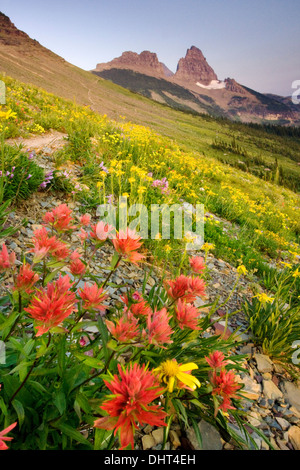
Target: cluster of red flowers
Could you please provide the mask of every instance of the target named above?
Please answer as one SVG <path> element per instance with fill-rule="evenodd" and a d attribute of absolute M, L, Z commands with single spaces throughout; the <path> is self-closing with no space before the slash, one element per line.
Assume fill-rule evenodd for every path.
<path fill-rule="evenodd" d="M 217 409 L 227 412 L 229 408 L 230 409 L 235 409 L 231 403 L 231 398 L 238 398 L 236 393 L 241 387 L 237 382 L 235 374 L 232 370 L 227 371 L 225 368 L 229 361 L 225 361 L 223 353 L 219 351 L 214 352 L 205 358 L 207 362 L 212 369 L 212 371 L 210 374 L 210 381 L 213 387 L 212 394 L 218 397 L 222 400 Z"/>
<path fill-rule="evenodd" d="M 59 232 L 63 232 L 71 230 L 76 227 L 74 225 L 70 225 L 75 221 L 72 217 L 72 212 L 70 208 L 65 204 L 61 204 L 52 210 L 52 211 L 45 214 L 43 219 L 45 223 Z"/>
<path fill-rule="evenodd" d="M 122 317 L 114 322 L 106 320 L 107 327 L 111 334 L 120 342 L 132 342 L 130 341 L 141 342 L 145 341 L 149 344 L 155 344 L 160 347 L 164 348 L 164 344 L 172 343 L 171 338 L 173 331 L 169 324 L 170 318 L 166 308 L 153 312 L 148 303 L 136 292 L 134 295 L 139 297 L 139 301 L 132 303 L 129 307 L 127 295 L 123 299 L 126 304 Z"/>
<path fill-rule="evenodd" d="M 184 275 L 181 275 L 174 280 L 165 281 L 168 296 L 174 300 L 182 299 L 188 303 L 195 301 L 197 296 L 201 296 L 205 295 L 205 282 L 201 279 L 197 277 L 188 277 Z"/>
<path fill-rule="evenodd" d="M 145 256 L 136 251 L 141 247 L 142 243 L 140 242 L 141 238 L 136 235 L 135 232 L 127 228 L 126 232 L 120 231 L 112 241 L 115 249 L 122 257 L 124 259 L 134 264 L 136 264 L 141 261 Z"/>
<path fill-rule="evenodd" d="M 16 258 L 15 253 L 13 252 L 9 254 L 7 248 L 5 244 L 2 245 L 2 250 L 0 250 L 0 272 L 4 271 L 14 266 Z"/>
<path fill-rule="evenodd" d="M 206 285 L 203 279 L 199 277 L 189 276 L 182 275 L 173 280 L 165 281 L 165 287 L 168 295 L 175 304 L 175 318 L 178 325 L 181 329 L 188 328 L 195 330 L 201 329 L 198 325 L 199 317 L 199 312 L 194 303 L 197 296 L 203 297 L 205 294 Z M 202 257 L 195 257 L 188 259 L 193 272 L 198 275 L 203 273 L 205 266 L 204 261 Z"/>
<path fill-rule="evenodd" d="M 33 298 L 29 307 L 23 309 L 36 321 L 37 332 L 36 336 L 40 336 L 45 333 L 51 328 L 57 326 L 74 311 L 76 310 L 76 294 L 70 290 L 72 284 L 68 275 L 64 276 L 60 276 L 58 280 L 48 284 L 47 288 L 40 289 Z"/>
<path fill-rule="evenodd" d="M 168 311 L 166 307 L 153 311 L 147 301 L 136 291 L 130 300 L 124 295 L 123 300 L 126 305 L 122 317 L 114 323 L 111 321 L 106 321 L 107 326 L 111 334 L 120 342 L 129 342 L 133 341 L 141 343 L 147 341 L 147 344 L 154 344 L 165 349 L 165 344 L 172 344 L 171 336 L 174 332 L 170 325 L 172 316 Z M 199 315 L 198 309 L 190 302 L 196 299 L 196 295 L 204 295 L 205 291 L 205 284 L 203 280 L 198 278 L 188 277 L 182 275 L 174 280 L 166 281 L 165 286 L 170 288 L 167 291 L 172 300 L 176 302 L 174 309 L 174 319 L 179 328 L 189 328 L 193 330 L 200 330 L 198 325 Z"/>
<path fill-rule="evenodd" d="M 54 235 L 50 236 L 48 231 L 47 231 L 46 227 L 43 227 L 34 231 L 32 240 L 35 247 L 31 250 L 34 255 L 33 263 L 38 263 L 49 254 L 58 260 L 64 260 L 69 256 L 70 252 L 68 246 Z"/>
<path fill-rule="evenodd" d="M 134 429 L 138 429 L 138 425 L 142 426 L 146 424 L 153 426 L 166 426 L 164 420 L 167 415 L 158 405 L 151 404 L 165 389 L 160 387 L 157 377 L 144 366 L 140 366 L 136 364 L 131 364 L 128 368 L 124 370 L 118 364 L 119 376 L 114 375 L 111 382 L 104 381 L 109 390 L 112 392 L 112 396 L 105 401 L 101 407 L 109 415 L 99 419 L 94 422 L 94 427 L 109 430 L 114 430 L 114 434 L 120 431 L 120 437 L 121 449 L 125 449 L 129 445 L 134 449 Z"/>
<path fill-rule="evenodd" d="M 33 289 L 32 288 L 34 285 L 39 279 L 39 275 L 33 271 L 28 263 L 24 263 L 20 268 L 14 284 L 14 290 L 16 290 L 20 292 L 25 292 L 28 294 L 32 293 Z"/>

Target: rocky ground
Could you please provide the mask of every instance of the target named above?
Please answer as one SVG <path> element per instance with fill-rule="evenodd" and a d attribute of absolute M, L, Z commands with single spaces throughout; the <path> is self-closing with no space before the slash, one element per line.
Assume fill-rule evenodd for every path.
<path fill-rule="evenodd" d="M 226 338 L 236 331 L 235 353 L 245 355 L 246 359 L 244 365 L 247 372 L 240 374 L 239 381 L 244 384 L 243 393 L 245 397 L 243 401 L 243 409 L 248 411 L 248 421 L 258 432 L 249 427 L 249 432 L 260 450 L 266 450 L 270 448 L 259 434 L 263 434 L 269 441 L 272 447 L 277 450 L 300 450 L 300 383 L 293 381 L 284 369 L 262 353 L 255 345 L 241 308 L 243 300 L 252 296 L 253 280 L 242 277 L 239 282 L 238 287 L 225 306 L 217 310 L 211 325 L 205 333 L 207 335 L 222 335 Z M 53 194 L 43 192 L 35 194 L 32 198 L 13 209 L 7 223 L 14 226 L 18 225 L 25 216 L 28 220 L 28 225 L 20 228 L 18 232 L 6 240 L 9 249 L 15 251 L 19 259 L 26 250 L 34 230 L 40 226 L 43 214 L 59 204 L 66 201 Z M 229 264 L 209 254 L 207 260 L 209 279 L 207 285 L 207 298 L 204 303 L 211 303 L 218 295 L 220 299 L 219 304 L 226 300 L 236 281 L 236 269 Z M 128 286 L 140 291 L 144 280 L 144 269 L 124 263 L 116 271 L 111 279 L 114 286 L 108 287 L 110 298 L 109 302 L 118 302 Z M 182 430 L 176 421 L 172 425 L 166 448 L 182 450 L 194 449 L 200 450 L 193 428 Z M 203 441 L 203 449 L 212 450 L 235 450 L 234 443 L 225 442 L 214 427 L 202 420 L 198 423 Z M 162 449 L 163 428 L 155 429 L 148 425 L 136 433 L 136 449 Z M 53 170 L 50 155 L 62 142 L 63 136 L 56 135 L 56 140 L 42 140 L 37 147 L 35 142 L 26 141 L 26 147 L 36 151 L 37 157 L 47 170 Z M 91 270 L 96 274 L 105 266 L 109 266 L 113 251 L 108 245 L 93 259 Z M 146 283 L 146 294 L 160 280 L 159 268 L 151 271 Z M 208 313 L 208 307 L 204 307 L 203 299 L 197 298 L 202 314 Z M 79 204 L 70 200 L 69 206 L 79 215 Z M 224 319 L 226 312 L 235 314 L 229 317 L 227 328 Z M 73 241 L 75 246 L 80 244 L 76 236 Z M 233 422 L 231 425 L 236 432 L 240 432 Z M 146 266 L 146 270 L 150 271 L 150 266 Z M 9 283 L 11 279 L 6 279 L 5 283 Z M 4 283 L 1 290 L 5 287 Z"/>

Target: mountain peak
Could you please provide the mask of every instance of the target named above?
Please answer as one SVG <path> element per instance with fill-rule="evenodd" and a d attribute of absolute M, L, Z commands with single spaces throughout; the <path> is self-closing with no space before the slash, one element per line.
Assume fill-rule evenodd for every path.
<path fill-rule="evenodd" d="M 182 80 L 188 81 L 199 82 L 205 85 L 209 85 L 212 80 L 218 80 L 217 76 L 211 66 L 207 62 L 201 50 L 195 46 L 190 46 L 192 47 L 188 49 L 185 57 L 180 59 L 177 66 L 177 70 L 175 74 L 175 78 Z"/>
<path fill-rule="evenodd" d="M 139 53 L 129 51 L 123 52 L 121 56 L 116 58 L 111 61 L 107 63 L 103 63 L 97 64 L 95 71 L 99 72 L 105 70 L 114 68 L 129 69 L 138 72 L 150 75 L 162 77 L 170 76 L 172 73 L 165 65 L 158 60 L 157 54 L 146 50 Z"/>

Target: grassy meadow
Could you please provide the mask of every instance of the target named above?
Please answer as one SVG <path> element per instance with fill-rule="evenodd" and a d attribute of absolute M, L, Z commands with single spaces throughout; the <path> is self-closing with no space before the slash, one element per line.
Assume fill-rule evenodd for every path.
<path fill-rule="evenodd" d="M 7 84 L 7 104 L 2 107 L 2 115 L 10 109 L 14 117 L 2 120 L 2 128 L 5 139 L 47 133 L 52 129 L 66 133 L 68 137 L 64 149 L 56 152 L 52 157 L 58 173 L 51 187 L 63 188 L 81 201 L 83 210 L 94 208 L 100 203 L 116 200 L 121 195 L 127 196 L 129 203 L 160 204 L 173 204 L 183 200 L 192 204 L 204 204 L 205 211 L 220 217 L 225 223 L 208 215 L 205 225 L 205 240 L 214 245 L 214 254 L 236 265 L 244 264 L 249 271 L 258 274 L 261 278 L 268 277 L 274 268 L 281 269 L 299 261 L 300 207 L 300 196 L 278 180 L 279 167 L 284 174 L 299 174 L 300 146 L 298 137 L 276 135 L 276 127 L 270 132 L 264 131 L 262 127 L 254 127 L 203 116 L 195 116 L 170 110 L 177 119 L 164 124 L 158 119 L 151 127 L 134 124 L 121 115 L 117 121 L 93 112 L 87 107 L 81 107 L 72 102 L 59 98 L 33 86 L 25 85 L 7 77 L 2 77 Z M 177 240 L 160 242 L 148 242 L 158 259 L 164 259 L 165 244 L 175 257 L 180 256 L 181 248 Z M 65 177 L 62 169 L 73 164 L 80 165 L 81 171 L 75 182 Z M 162 185 L 154 186 L 153 181 L 167 181 L 167 190 L 163 190 Z M 10 172 L 13 162 L 8 159 L 5 163 L 5 170 Z M 264 164 L 268 165 L 269 171 L 259 172 L 259 168 L 266 168 Z M 6 185 L 8 191 L 11 181 L 7 180 Z M 278 166 L 272 166 L 276 157 Z"/>

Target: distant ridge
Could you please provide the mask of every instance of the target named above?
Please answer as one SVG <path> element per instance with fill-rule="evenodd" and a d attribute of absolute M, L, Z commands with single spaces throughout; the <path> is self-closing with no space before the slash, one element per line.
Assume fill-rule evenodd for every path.
<path fill-rule="evenodd" d="M 260 94 L 238 83 L 232 79 L 219 80 L 200 50 L 194 46 L 187 50 L 186 56 L 179 61 L 176 73 L 171 72 L 166 65 L 159 61 L 156 52 L 144 51 L 139 54 L 128 51 L 118 58 L 106 64 L 98 64 L 95 71 L 85 71 L 71 64 L 18 29 L 5 13 L 0 13 L 0 72 L 27 83 L 31 83 L 59 96 L 76 101 L 79 104 L 88 106 L 95 111 L 105 114 L 114 119 L 122 114 L 141 123 L 145 123 L 145 109 L 149 107 L 149 103 L 137 101 L 136 97 L 124 91 L 127 89 L 175 109 L 194 113 L 225 117 L 242 122 L 285 124 L 300 124 L 300 111 L 287 100 Z M 123 88 L 111 87 L 110 82 L 117 84 Z"/>

